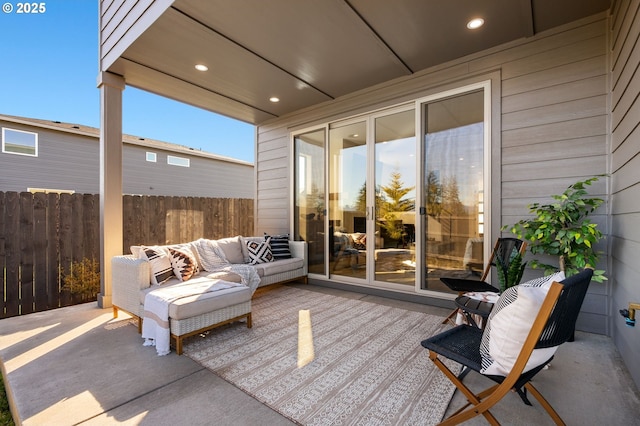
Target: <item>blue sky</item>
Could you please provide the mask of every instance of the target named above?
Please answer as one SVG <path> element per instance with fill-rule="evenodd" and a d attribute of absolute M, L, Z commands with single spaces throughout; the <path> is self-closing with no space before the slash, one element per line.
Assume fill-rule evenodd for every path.
<path fill-rule="evenodd" d="M 17 14 L 18 1 L 2 1 L 4 11 L 0 13 L 0 114 L 19 116 L 99 127 L 99 92 L 96 86 L 98 71 L 98 0 L 51 0 L 43 2 L 46 10 L 41 14 Z M 184 145 L 197 149 L 254 163 L 254 127 L 250 125 L 142 91 L 128 86 L 123 93 L 123 133 Z M 14 7 L 11 13 L 4 12 L 7 3 Z"/>

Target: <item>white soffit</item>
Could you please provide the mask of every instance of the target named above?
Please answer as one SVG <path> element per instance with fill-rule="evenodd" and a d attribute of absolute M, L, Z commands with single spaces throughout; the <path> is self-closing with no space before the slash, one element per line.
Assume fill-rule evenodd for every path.
<path fill-rule="evenodd" d="M 108 70 L 124 76 L 127 84 L 238 119 L 256 124 L 446 62 L 604 11 L 609 9 L 610 0 L 454 0 L 446 1 L 412 0 L 176 0 L 121 56 Z M 485 25 L 475 30 L 467 30 L 466 23 L 475 17 L 483 17 Z M 193 67 L 197 64 L 205 64 L 209 70 L 201 73 Z M 281 100 L 277 104 L 268 100 L 275 96 Z"/>

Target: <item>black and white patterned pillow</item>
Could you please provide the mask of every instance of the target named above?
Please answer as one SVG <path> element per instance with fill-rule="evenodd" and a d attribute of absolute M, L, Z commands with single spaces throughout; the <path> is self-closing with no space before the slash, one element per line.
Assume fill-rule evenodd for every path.
<path fill-rule="evenodd" d="M 288 259 L 292 257 L 289 246 L 289 234 L 270 236 L 265 234 L 265 241 L 270 237 L 270 245 L 271 251 L 273 255 L 274 260 L 284 259 Z"/>
<path fill-rule="evenodd" d="M 512 369 L 552 283 L 556 281 L 561 282 L 565 277 L 563 271 L 558 273 L 529 281 L 519 285 L 508 288 L 501 294 L 490 315 L 485 329 L 483 333 L 480 349 L 482 364 L 481 373 L 489 375 L 507 376 Z M 531 355 L 523 371 L 523 373 L 541 364 L 553 356 L 557 347 L 551 348 L 535 349 Z"/>
<path fill-rule="evenodd" d="M 185 247 L 180 248 L 169 248 L 170 258 L 173 272 L 180 281 L 188 281 L 197 271 L 197 264 L 194 255 L 189 248 Z"/>
<path fill-rule="evenodd" d="M 143 246 L 140 253 L 140 258 L 145 259 L 149 262 L 151 271 L 151 283 L 157 285 L 162 284 L 174 276 L 170 258 L 167 252 L 158 246 L 150 247 Z"/>
<path fill-rule="evenodd" d="M 262 242 L 254 241 L 250 240 L 246 242 L 249 255 L 250 262 L 249 263 L 253 265 L 263 263 L 273 262 L 274 258 L 270 248 L 270 238 L 267 238 L 267 240 Z"/>

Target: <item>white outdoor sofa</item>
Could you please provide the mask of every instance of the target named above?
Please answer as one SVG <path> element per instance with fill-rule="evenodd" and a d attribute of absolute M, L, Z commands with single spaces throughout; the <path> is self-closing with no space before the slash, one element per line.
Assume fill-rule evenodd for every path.
<path fill-rule="evenodd" d="M 175 342 L 176 353 L 181 355 L 183 339 L 228 323 L 246 319 L 247 327 L 251 328 L 251 298 L 255 289 L 247 286 L 241 286 L 208 293 L 183 297 L 171 303 L 169 307 L 169 317 L 171 337 Z M 114 317 L 118 317 L 118 311 L 123 310 L 138 319 L 138 331 L 142 332 L 142 318 L 144 318 L 144 302 L 146 293 L 160 286 L 152 284 L 152 262 L 133 254 L 112 257 L 112 298 Z M 289 241 L 288 244 L 291 257 L 253 265 L 260 279 L 259 287 L 277 283 L 299 280 L 307 281 L 307 244 L 303 241 Z M 264 237 L 238 237 L 215 240 L 222 247 L 228 261 L 233 264 L 241 263 L 246 264 L 249 259 L 246 248 L 247 241 L 265 241 Z M 161 284 L 162 287 L 216 279 L 225 281 L 240 282 L 241 278 L 238 274 L 226 271 L 211 271 L 201 270 L 186 281 L 181 281 L 176 276 Z M 193 242 L 163 247 L 192 246 Z M 132 247 L 132 252 L 137 252 L 140 248 Z"/>

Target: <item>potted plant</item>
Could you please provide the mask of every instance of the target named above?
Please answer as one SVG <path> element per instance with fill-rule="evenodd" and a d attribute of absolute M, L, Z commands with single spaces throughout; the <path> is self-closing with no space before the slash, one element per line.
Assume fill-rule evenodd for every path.
<path fill-rule="evenodd" d="M 514 253 L 511 257 L 507 266 L 500 256 L 496 257 L 497 274 L 500 286 L 500 294 L 508 288 L 519 284 L 526 266 L 527 262 L 523 262 L 522 256 L 520 252 L 514 249 Z"/>
<path fill-rule="evenodd" d="M 574 275 L 580 270 L 586 267 L 594 268 L 593 281 L 602 282 L 607 279 L 604 274 L 605 270 L 594 270 L 600 253 L 594 250 L 594 245 L 604 237 L 596 224 L 591 222 L 588 215 L 598 208 L 605 201 L 599 198 L 588 198 L 585 187 L 598 180 L 600 176 L 596 176 L 584 181 L 579 181 L 571 185 L 561 194 L 552 196 L 555 202 L 548 204 L 533 203 L 528 206 L 534 217 L 530 219 L 522 220 L 511 226 L 507 225 L 503 229 L 509 228 L 517 237 L 528 241 L 532 254 L 545 254 L 553 256 L 557 256 L 560 270 L 565 272 L 566 276 Z M 536 259 L 531 262 L 533 268 L 544 268 L 545 273 L 557 270 L 559 266 L 547 264 Z"/>

